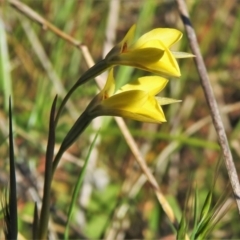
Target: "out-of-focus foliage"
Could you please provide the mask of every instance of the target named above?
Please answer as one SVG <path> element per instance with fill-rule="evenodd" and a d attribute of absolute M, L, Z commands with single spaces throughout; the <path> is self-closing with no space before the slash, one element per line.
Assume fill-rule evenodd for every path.
<path fill-rule="evenodd" d="M 13 107 L 18 202 L 19 232 L 28 240 L 31 236 L 31 225 L 33 218 L 34 201 L 39 201 L 42 195 L 46 144 L 48 133 L 48 122 L 51 105 L 56 93 L 61 98 L 87 68 L 87 64 L 78 49 L 17 11 L 6 1 L 0 1 L 0 153 L 0 189 L 7 185 L 9 169 L 8 162 L 8 116 L 6 99 L 12 93 Z M 101 125 L 99 138 L 89 160 L 89 164 L 70 226 L 70 238 L 107 238 L 114 239 L 118 236 L 126 239 L 137 238 L 155 239 L 166 236 L 171 237 L 175 235 L 156 199 L 152 190 L 142 177 L 141 172 L 134 159 L 115 122 L 110 117 L 96 119 L 79 140 L 68 150 L 55 174 L 53 183 L 50 234 L 51 238 L 62 238 L 66 224 L 66 218 L 74 186 L 92 140 Z M 221 157 L 214 130 L 209 118 L 209 111 L 200 84 L 196 68 L 192 59 L 179 60 L 182 76 L 178 79 L 172 78 L 161 95 L 184 100 L 181 104 L 163 107 L 168 122 L 161 125 L 142 123 L 127 120 L 127 124 L 148 164 L 152 169 L 179 220 L 184 212 L 188 189 L 193 186 L 192 179 L 198 184 L 198 203 L 203 203 L 210 189 L 216 163 Z M 30 1 L 24 0 L 23 2 L 60 29 L 82 42 L 88 47 L 95 61 L 102 59 L 104 45 L 119 42 L 131 26 L 136 22 L 138 36 L 154 28 L 161 27 L 173 27 L 185 32 L 174 1 L 137 0 L 133 1 L 86 1 L 54 0 Z M 200 1 L 188 0 L 187 4 L 209 74 L 222 115 L 232 150 L 237 169 L 239 169 L 240 88 L 240 59 L 239 30 L 240 3 L 236 1 Z M 56 137 L 58 145 L 77 117 L 84 109 L 97 91 L 96 84 L 92 81 L 80 87 L 71 98 L 72 105 L 66 107 L 60 119 Z M 240 234 L 238 225 L 239 217 L 235 209 L 227 211 L 218 228 L 212 232 L 211 238 L 238 238 Z M 128 67 L 118 67 L 117 72 L 119 85 L 148 73 Z M 215 201 L 221 196 L 228 183 L 228 177 L 224 165 L 219 170 L 213 194 Z M 184 33 L 183 41 L 174 49 L 189 52 L 188 43 Z M 117 22 L 117 29 L 109 27 L 109 22 Z M 194 225 L 194 218 L 189 224 Z"/>

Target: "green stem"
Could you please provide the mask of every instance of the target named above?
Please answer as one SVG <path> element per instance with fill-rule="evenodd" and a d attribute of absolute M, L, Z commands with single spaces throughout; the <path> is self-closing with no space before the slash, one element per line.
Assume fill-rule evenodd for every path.
<path fill-rule="evenodd" d="M 62 101 L 55 118 L 55 127 L 56 127 L 61 113 L 68 100 L 73 93 L 77 88 L 91 79 L 95 78 L 97 76 L 108 69 L 111 66 L 104 60 L 106 59 L 101 60 L 101 61 L 94 65 L 83 74 L 73 86 L 68 92 Z"/>
<path fill-rule="evenodd" d="M 54 173 L 61 158 L 63 154 L 76 140 L 79 136 L 86 128 L 90 123 L 92 120 L 93 119 L 89 117 L 86 111 L 84 112 L 83 112 L 74 124 L 70 130 L 67 134 L 63 141 L 59 150 L 53 162 L 52 173 L 52 178 L 54 174 Z"/>

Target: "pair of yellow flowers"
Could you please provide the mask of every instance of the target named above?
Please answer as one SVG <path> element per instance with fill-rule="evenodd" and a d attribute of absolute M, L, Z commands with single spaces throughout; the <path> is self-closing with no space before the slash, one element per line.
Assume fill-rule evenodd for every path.
<path fill-rule="evenodd" d="M 113 75 L 113 67 L 116 65 L 124 65 L 131 66 L 151 72 L 162 76 L 177 77 L 181 76 L 176 58 L 182 58 L 191 57 L 194 55 L 180 52 L 172 52 L 169 48 L 175 43 L 181 39 L 182 33 L 175 29 L 161 28 L 155 29 L 141 36 L 138 40 L 134 42 L 134 37 L 136 26 L 133 25 L 122 41 L 113 48 L 101 62 L 101 66 L 107 66 L 110 70 L 105 86 L 93 99 L 86 109 L 84 115 L 92 119 L 99 116 L 119 116 L 145 122 L 161 123 L 166 121 L 163 110 L 160 106 L 180 101 L 175 99 L 156 97 L 156 96 L 166 85 L 168 80 L 159 76 L 152 76 L 142 77 L 130 83 L 125 85 L 116 91 L 115 86 L 115 81 Z"/>

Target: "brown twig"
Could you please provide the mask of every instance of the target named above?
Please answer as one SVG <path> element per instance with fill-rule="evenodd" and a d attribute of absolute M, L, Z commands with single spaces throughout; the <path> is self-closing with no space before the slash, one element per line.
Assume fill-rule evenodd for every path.
<path fill-rule="evenodd" d="M 238 176 L 228 142 L 223 123 L 221 118 L 216 100 L 211 86 L 206 68 L 200 50 L 199 46 L 194 29 L 191 24 L 186 4 L 184 0 L 176 0 L 181 17 L 184 24 L 192 51 L 195 56 L 195 61 L 200 77 L 201 82 L 204 92 L 207 101 L 210 108 L 212 120 L 217 133 L 218 139 L 223 155 L 223 156 L 229 177 L 235 197 L 239 212 L 240 214 L 240 186 Z"/>
<path fill-rule="evenodd" d="M 155 178 L 152 173 L 149 169 L 143 157 L 138 148 L 136 143 L 128 129 L 123 119 L 122 118 L 114 117 L 114 118 L 118 125 L 123 135 L 133 154 L 152 187 L 163 209 L 171 222 L 174 224 L 176 223 L 176 219 L 174 213 L 172 209 L 161 190 Z M 89 51 L 87 47 L 77 40 L 68 35 L 47 21 L 42 17 L 30 8 L 17 0 L 9 0 L 9 3 L 19 11 L 41 25 L 44 29 L 48 30 L 48 29 L 55 33 L 55 34 L 69 42 L 71 44 L 80 49 L 89 67 L 92 67 L 94 64 L 94 62 Z M 103 80 L 97 76 L 96 81 L 99 87 L 102 88 L 103 86 Z"/>

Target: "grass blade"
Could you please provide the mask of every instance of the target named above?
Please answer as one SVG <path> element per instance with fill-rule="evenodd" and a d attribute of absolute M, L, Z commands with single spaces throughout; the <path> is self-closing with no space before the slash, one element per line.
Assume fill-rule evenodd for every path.
<path fill-rule="evenodd" d="M 198 221 L 199 211 L 198 206 L 199 208 L 199 198 L 198 189 L 196 185 L 195 189 L 194 200 L 194 209 L 193 224 L 193 231 L 191 235 L 191 239 L 195 239 L 195 235 L 197 230 Z"/>
<path fill-rule="evenodd" d="M 177 233 L 177 235 L 176 239 L 185 239 L 187 232 L 187 225 L 186 220 L 184 214 L 182 215 L 182 219 L 181 219 Z"/>
<path fill-rule="evenodd" d="M 43 201 L 42 206 L 39 223 L 38 236 L 39 239 L 47 239 L 47 234 L 49 217 L 50 201 L 51 184 L 52 180 L 52 163 L 54 154 L 55 136 L 55 131 L 54 118 L 57 99 L 57 95 L 53 102 L 51 111 L 50 115 L 49 128 L 49 132 L 47 148 L 46 153 L 45 174 L 44 179 L 44 186 Z"/>
<path fill-rule="evenodd" d="M 17 239 L 18 231 L 18 223 L 17 204 L 17 200 L 16 183 L 15 166 L 14 151 L 13 134 L 12 123 L 11 98 L 9 98 L 9 154 L 10 174 L 10 184 L 9 195 L 8 204 L 6 200 L 6 209 L 4 215 L 6 229 L 5 230 L 5 235 L 6 239 Z M 6 199 L 7 201 L 7 196 Z"/>

